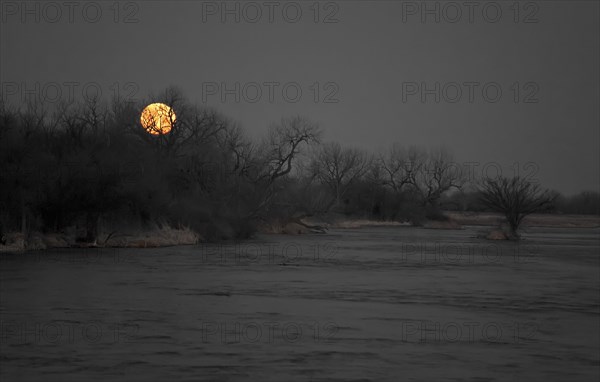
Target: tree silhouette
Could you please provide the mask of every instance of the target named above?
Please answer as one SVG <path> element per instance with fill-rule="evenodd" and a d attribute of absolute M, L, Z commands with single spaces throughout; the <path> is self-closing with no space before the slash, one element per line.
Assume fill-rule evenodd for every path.
<path fill-rule="evenodd" d="M 519 239 L 518 229 L 524 218 L 528 215 L 548 209 L 553 203 L 556 196 L 547 190 L 542 190 L 538 184 L 530 182 L 526 179 L 521 177 L 516 177 L 510 178 L 501 177 L 494 179 L 485 179 L 480 187 L 480 199 L 483 204 L 495 211 L 503 213 L 511 230 L 510 234 L 510 238 L 515 239 Z"/>
<path fill-rule="evenodd" d="M 358 149 L 343 147 L 338 142 L 332 142 L 323 145 L 317 153 L 313 166 L 318 178 L 332 191 L 333 198 L 329 208 L 340 204 L 341 200 L 351 186 L 363 176 L 368 169 L 371 159 L 366 153 Z"/>

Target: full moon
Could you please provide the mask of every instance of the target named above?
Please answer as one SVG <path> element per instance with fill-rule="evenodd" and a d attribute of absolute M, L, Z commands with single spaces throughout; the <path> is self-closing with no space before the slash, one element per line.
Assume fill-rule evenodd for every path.
<path fill-rule="evenodd" d="M 141 113 L 140 121 L 145 130 L 152 135 L 163 135 L 170 132 L 174 123 L 176 122 L 176 115 L 170 106 L 162 103 L 153 103 L 146 106 Z"/>

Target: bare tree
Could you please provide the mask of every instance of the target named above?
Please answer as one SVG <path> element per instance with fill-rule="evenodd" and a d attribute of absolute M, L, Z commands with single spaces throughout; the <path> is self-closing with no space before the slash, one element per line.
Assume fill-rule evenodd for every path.
<path fill-rule="evenodd" d="M 371 160 L 369 156 L 363 151 L 353 148 L 343 148 L 339 143 L 333 142 L 323 145 L 318 151 L 314 166 L 317 175 L 322 182 L 330 188 L 334 198 L 330 207 L 340 202 L 351 185 L 367 172 Z"/>
<path fill-rule="evenodd" d="M 418 173 L 423 165 L 425 157 L 425 153 L 414 146 L 406 149 L 397 143 L 394 143 L 386 155 L 380 155 L 379 161 L 383 170 L 383 178 L 384 184 L 390 187 L 397 193 L 402 192 L 406 186 L 412 185 L 416 184 L 416 177 Z"/>
<path fill-rule="evenodd" d="M 280 123 L 270 127 L 267 137 L 260 148 L 267 172 L 263 174 L 271 182 L 278 178 L 288 174 L 292 171 L 292 162 L 299 153 L 302 145 L 305 144 L 318 143 L 321 133 L 319 127 L 305 118 L 298 116 L 289 118 L 283 118 Z"/>
<path fill-rule="evenodd" d="M 444 193 L 454 188 L 459 189 L 464 185 L 465 181 L 461 169 L 457 164 L 453 162 L 450 152 L 442 148 L 430 150 L 428 153 L 424 153 L 415 157 L 414 171 L 411 175 L 410 183 L 413 185 L 419 196 L 423 206 L 428 206 L 435 205 Z"/>
<path fill-rule="evenodd" d="M 247 176 L 250 168 L 255 149 L 254 145 L 247 137 L 239 125 L 235 124 L 232 124 L 224 129 L 221 134 L 217 135 L 216 140 L 221 152 L 225 153 L 232 163 L 226 170 L 231 173 L 243 176 Z"/>
<path fill-rule="evenodd" d="M 90 97 L 85 99 L 82 108 L 81 114 L 81 118 L 86 125 L 91 129 L 94 134 L 97 134 L 99 129 L 104 128 L 106 124 L 108 116 L 108 110 L 104 103 L 103 103 L 96 97 Z"/>
<path fill-rule="evenodd" d="M 253 217 L 258 217 L 267 207 L 271 205 L 277 194 L 276 180 L 285 178 L 285 176 L 291 173 L 294 167 L 294 163 L 304 146 L 319 142 L 321 131 L 318 125 L 301 116 L 281 118 L 280 123 L 271 125 L 265 139 L 255 148 L 251 146 L 246 146 L 244 153 L 246 157 L 243 161 L 246 163 L 244 173 L 254 185 L 254 189 L 258 199 L 256 206 L 250 214 Z"/>
<path fill-rule="evenodd" d="M 536 212 L 542 211 L 550 207 L 557 196 L 548 190 L 542 190 L 538 183 L 532 183 L 521 177 L 516 177 L 510 178 L 500 177 L 496 179 L 485 179 L 480 187 L 480 199 L 483 204 L 495 211 L 503 213 L 511 230 L 510 237 L 514 239 L 519 239 L 518 229 L 523 220 L 526 216 Z"/>

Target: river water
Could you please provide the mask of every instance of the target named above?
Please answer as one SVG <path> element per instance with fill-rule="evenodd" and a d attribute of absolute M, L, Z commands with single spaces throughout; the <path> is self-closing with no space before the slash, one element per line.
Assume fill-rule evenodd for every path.
<path fill-rule="evenodd" d="M 362 381 L 421 381 L 444 380 L 494 381 L 517 380 L 540 381 L 596 381 L 600 373 L 600 279 L 599 229 L 529 229 L 521 243 L 495 243 L 476 238 L 476 228 L 446 231 L 406 227 L 382 227 L 333 231 L 323 235 L 264 235 L 248 242 L 151 249 L 115 249 L 57 250 L 0 256 L 0 380 L 5 381 Z"/>

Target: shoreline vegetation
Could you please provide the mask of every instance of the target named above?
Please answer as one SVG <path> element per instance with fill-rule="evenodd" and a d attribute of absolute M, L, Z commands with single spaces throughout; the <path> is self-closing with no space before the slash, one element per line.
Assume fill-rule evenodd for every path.
<path fill-rule="evenodd" d="M 567 214 L 590 214 L 600 217 L 600 194 L 594 190 L 568 196 L 544 188 L 532 174 L 519 176 L 517 171 L 498 172 L 493 178 L 455 161 L 451 149 L 444 147 L 424 147 L 401 141 L 391 141 L 387 147 L 373 151 L 322 139 L 326 132 L 318 123 L 300 115 L 285 116 L 267 126 L 259 136 L 250 136 L 241 125 L 214 109 L 192 104 L 177 88 L 167 88 L 163 93 L 138 101 L 90 99 L 64 104 L 27 103 L 19 106 L 0 103 L 0 251 L 41 250 L 45 248 L 126 247 L 156 247 L 249 239 L 256 233 L 290 234 L 323 233 L 330 229 L 372 226 L 413 226 L 434 229 L 457 229 L 470 224 L 483 224 L 496 227 L 488 238 L 518 240 L 520 223 L 579 226 L 583 224 L 599 225 L 596 218 L 568 223 Z M 167 111 L 146 117 L 142 111 L 157 103 L 163 105 Z M 472 215 L 455 211 L 476 211 Z M 538 218 L 534 213 L 549 213 Z"/>
<path fill-rule="evenodd" d="M 59 233 L 31 233 L 27 239 L 21 232 L 11 232 L 5 234 L 0 245 L 0 253 L 10 253 L 51 249 L 70 248 L 154 248 L 187 245 L 193 245 L 210 242 L 188 227 L 173 228 L 165 224 L 146 231 L 113 232 L 99 235 L 96 241 L 88 242 L 76 239 L 75 231 Z M 509 240 L 505 233 L 504 218 L 500 213 L 467 212 L 445 211 L 446 220 L 428 221 L 421 225 L 415 225 L 408 222 L 371 220 L 329 215 L 321 218 L 312 217 L 277 223 L 259 225 L 257 232 L 263 234 L 301 235 L 310 234 L 325 234 L 332 229 L 358 229 L 370 227 L 393 227 L 404 228 L 419 227 L 429 229 L 460 230 L 467 226 L 480 226 L 485 228 L 478 237 L 488 240 Z M 600 216 L 592 215 L 571 215 L 535 214 L 526 217 L 523 223 L 524 227 L 569 228 L 600 228 Z"/>

